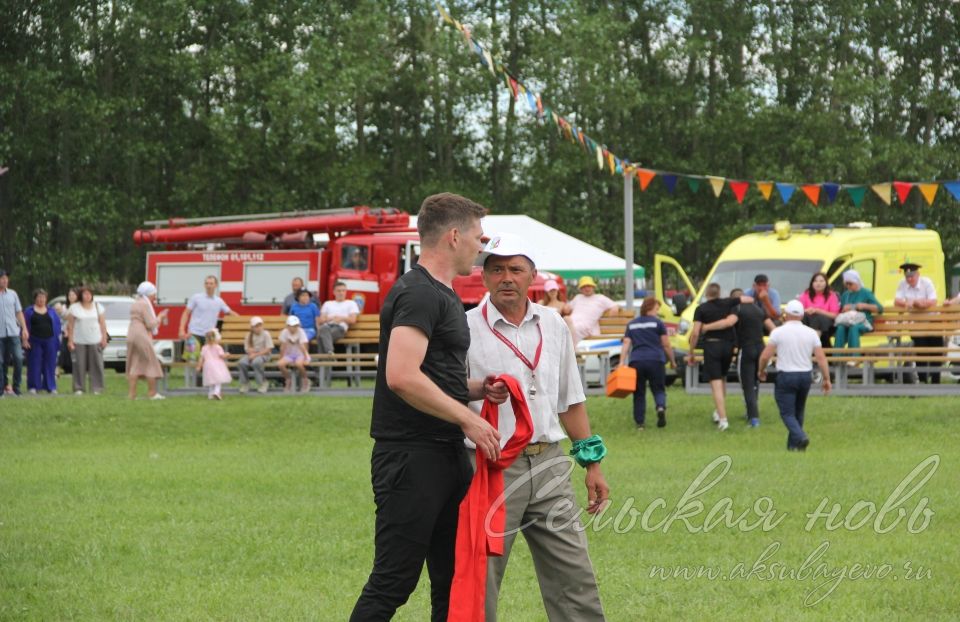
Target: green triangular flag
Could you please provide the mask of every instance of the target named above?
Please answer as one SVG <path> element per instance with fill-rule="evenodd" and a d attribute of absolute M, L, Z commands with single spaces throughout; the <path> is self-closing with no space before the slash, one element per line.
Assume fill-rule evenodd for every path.
<path fill-rule="evenodd" d="M 847 187 L 846 189 L 856 207 L 860 207 L 864 198 L 867 188 L 864 186 L 857 186 L 853 187 Z"/>
<path fill-rule="evenodd" d="M 699 189 L 700 185 L 700 179 L 691 177 L 687 177 L 686 180 L 689 188 L 693 193 L 697 193 Z"/>

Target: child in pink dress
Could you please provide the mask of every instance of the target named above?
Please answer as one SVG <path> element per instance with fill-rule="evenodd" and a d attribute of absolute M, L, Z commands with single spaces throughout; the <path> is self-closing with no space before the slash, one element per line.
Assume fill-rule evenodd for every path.
<path fill-rule="evenodd" d="M 229 384 L 232 380 L 230 372 L 225 361 L 227 356 L 220 344 L 220 334 L 216 329 L 212 329 L 205 334 L 205 345 L 202 347 L 196 369 L 202 371 L 203 385 L 209 387 L 208 399 L 222 400 L 221 389 L 222 384 Z"/>

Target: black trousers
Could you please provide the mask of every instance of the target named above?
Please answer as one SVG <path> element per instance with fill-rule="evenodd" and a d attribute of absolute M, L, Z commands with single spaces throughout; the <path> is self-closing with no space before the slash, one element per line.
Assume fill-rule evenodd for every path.
<path fill-rule="evenodd" d="M 454 572 L 454 559 L 459 505 L 467 491 L 473 476 L 473 470 L 463 443 L 415 443 L 376 441 L 371 462 L 372 483 L 376 508 L 375 555 L 373 569 L 351 615 L 351 622 L 389 621 L 415 589 L 426 560 L 431 585 L 432 621 L 446 621 L 448 613 L 450 590 Z"/>
<path fill-rule="evenodd" d="M 919 368 L 933 367 L 942 365 L 941 363 L 919 362 L 916 365 L 918 369 L 918 381 L 922 384 L 926 384 L 929 377 L 931 384 L 940 384 L 940 372 L 920 372 Z M 944 347 L 944 338 L 937 336 L 927 336 L 925 337 L 912 337 L 913 345 L 919 347 Z"/>
<path fill-rule="evenodd" d="M 759 359 L 764 347 L 763 342 L 756 344 L 749 344 L 741 347 L 738 356 L 738 374 L 743 393 L 746 411 L 747 420 L 759 418 L 758 402 L 759 390 L 759 381 L 757 377 Z"/>
<path fill-rule="evenodd" d="M 819 314 L 817 315 L 804 315 L 802 323 L 820 332 L 820 337 L 821 347 L 826 348 L 831 347 L 831 337 L 834 332 L 834 319 Z"/>

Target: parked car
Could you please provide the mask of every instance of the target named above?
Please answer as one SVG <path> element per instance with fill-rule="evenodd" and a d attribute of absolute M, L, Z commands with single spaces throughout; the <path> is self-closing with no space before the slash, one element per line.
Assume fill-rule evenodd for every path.
<path fill-rule="evenodd" d="M 103 306 L 105 319 L 109 341 L 103 353 L 105 367 L 113 369 L 120 373 L 125 372 L 126 352 L 126 338 L 130 317 L 130 310 L 135 298 L 128 296 L 115 296 L 97 295 L 94 300 Z M 172 340 L 156 340 L 154 344 L 154 349 L 161 361 L 165 363 L 173 362 L 174 344 Z M 51 305 L 58 303 L 65 304 L 65 296 L 58 296 L 51 301 Z"/>

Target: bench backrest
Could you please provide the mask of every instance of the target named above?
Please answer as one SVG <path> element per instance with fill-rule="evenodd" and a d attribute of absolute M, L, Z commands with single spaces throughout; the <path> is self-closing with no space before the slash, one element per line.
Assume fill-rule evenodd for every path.
<path fill-rule="evenodd" d="M 243 345 L 246 337 L 251 330 L 250 323 L 250 319 L 255 316 L 226 316 L 223 320 L 221 331 L 223 345 Z M 284 329 L 287 316 L 281 315 L 275 316 L 261 316 L 263 320 L 265 329 L 270 332 L 271 336 L 276 340 L 280 333 Z"/>
<path fill-rule="evenodd" d="M 920 333 L 949 335 L 960 334 L 960 305 L 944 307 L 940 306 L 924 310 L 910 310 L 894 307 L 886 308 L 883 314 L 874 315 L 874 331 L 878 334 L 893 336 L 906 336 Z"/>
<path fill-rule="evenodd" d="M 379 343 L 380 323 L 378 314 L 360 314 L 356 323 L 351 327 L 341 341 L 345 343 Z M 243 345 L 246 337 L 250 330 L 250 319 L 254 316 L 228 316 L 223 319 L 221 331 L 224 345 Z M 263 320 L 265 329 L 269 331 L 272 337 L 276 339 L 285 327 L 287 316 L 279 315 L 277 316 L 261 316 Z"/>

